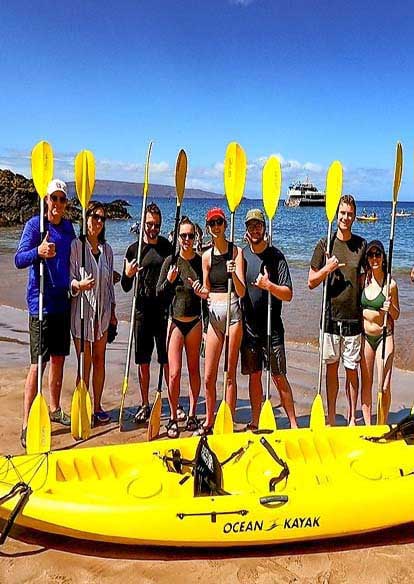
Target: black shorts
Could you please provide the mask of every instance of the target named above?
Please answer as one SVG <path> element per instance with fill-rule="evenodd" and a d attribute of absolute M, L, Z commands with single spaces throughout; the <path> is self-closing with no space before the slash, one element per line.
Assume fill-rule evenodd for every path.
<path fill-rule="evenodd" d="M 267 341 L 266 337 L 253 337 L 245 332 L 242 343 L 241 350 L 241 372 L 245 375 L 251 374 L 262 370 L 267 364 Z M 285 348 L 280 338 L 271 338 L 270 366 L 272 375 L 286 375 L 286 361 Z"/>
<path fill-rule="evenodd" d="M 55 356 L 67 356 L 70 352 L 70 310 L 63 313 L 44 315 L 42 327 L 42 354 L 43 362 L 49 361 L 50 355 Z M 38 317 L 34 316 L 29 316 L 30 352 L 31 364 L 37 364 L 40 351 L 40 322 Z"/>
<path fill-rule="evenodd" d="M 167 328 L 168 322 L 163 313 L 161 316 L 147 310 L 146 312 L 137 312 L 135 318 L 134 330 L 135 348 L 135 364 L 150 364 L 155 342 L 157 350 L 158 364 L 167 364 L 168 360 L 166 346 Z"/>

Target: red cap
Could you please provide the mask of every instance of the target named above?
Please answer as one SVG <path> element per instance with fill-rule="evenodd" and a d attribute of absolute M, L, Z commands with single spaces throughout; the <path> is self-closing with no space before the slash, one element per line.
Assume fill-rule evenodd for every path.
<path fill-rule="evenodd" d="M 209 222 L 211 219 L 216 218 L 221 218 L 225 221 L 225 216 L 224 211 L 220 208 L 216 207 L 218 208 L 213 208 L 208 211 L 206 215 L 206 222 Z"/>

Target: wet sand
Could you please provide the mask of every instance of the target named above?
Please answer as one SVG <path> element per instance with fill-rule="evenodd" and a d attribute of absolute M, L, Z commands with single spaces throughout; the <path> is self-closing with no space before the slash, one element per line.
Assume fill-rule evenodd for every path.
<path fill-rule="evenodd" d="M 414 532 L 411 525 L 374 534 L 344 539 L 301 544 L 244 549 L 213 550 L 158 549 L 114 546 L 107 544 L 98 544 L 41 534 L 18 528 L 13 529 L 12 536 L 0 550 L 0 580 L 14 583 L 33 582 L 62 583 L 125 582 L 164 583 L 178 581 L 185 583 L 216 581 L 241 584 L 285 582 L 312 583 L 366 582 L 371 583 L 409 582 L 414 568 Z M 0 453 L 22 453 L 19 442 L 24 382 L 28 360 L 27 313 L 21 310 L 0 306 L 0 394 L 2 409 L 0 432 Z M 91 438 L 84 443 L 74 445 L 68 429 L 53 424 L 52 447 L 83 447 L 103 444 L 131 442 L 145 438 L 145 432 L 127 421 L 124 432 L 119 432 L 116 424 L 126 348 L 127 326 L 122 322 L 118 337 L 108 351 L 108 373 L 103 402 L 113 418 L 113 424 L 93 429 Z M 293 389 L 300 426 L 308 426 L 310 405 L 315 394 L 318 361 L 315 347 L 298 343 L 288 343 L 288 374 Z M 394 377 L 395 392 L 389 420 L 396 421 L 407 413 L 412 404 L 414 373 L 396 369 Z M 240 375 L 236 430 L 240 430 L 249 419 L 246 377 Z M 75 359 L 72 353 L 66 366 L 62 400 L 64 407 L 69 408 L 75 377 Z M 135 369 L 132 365 L 129 389 L 126 400 L 127 414 L 133 414 L 139 400 Z M 346 405 L 342 388 L 338 404 L 338 423 L 345 423 Z M 187 405 L 188 381 L 184 366 L 182 384 L 183 405 Z M 282 410 L 274 409 L 279 427 L 287 427 L 287 420 Z M 155 386 L 158 366 L 153 362 L 151 387 Z M 162 423 L 168 418 L 167 404 L 164 398 Z M 203 412 L 204 402 L 201 398 L 199 411 Z M 49 398 L 45 380 L 45 398 Z M 273 404 L 279 401 L 273 396 Z"/>

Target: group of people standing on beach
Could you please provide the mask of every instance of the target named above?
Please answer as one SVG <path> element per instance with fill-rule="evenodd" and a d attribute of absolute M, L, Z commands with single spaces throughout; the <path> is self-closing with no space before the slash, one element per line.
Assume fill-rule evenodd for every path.
<path fill-rule="evenodd" d="M 242 374 L 248 375 L 252 418 L 246 429 L 257 430 L 263 397 L 261 377 L 267 362 L 267 330 L 268 292 L 271 296 L 271 338 L 270 365 L 271 375 L 292 428 L 298 427 L 292 391 L 287 378 L 282 303 L 292 300 L 293 290 L 287 261 L 281 251 L 268 242 L 264 213 L 259 209 L 250 209 L 245 216 L 245 248 L 241 248 L 226 239 L 226 214 L 218 207 L 210 209 L 206 216 L 206 230 L 212 244 L 200 254 L 195 245 L 197 226 L 189 217 L 182 217 L 178 227 L 178 250 L 173 250 L 170 242 L 161 235 L 162 217 L 158 206 L 152 202 L 145 208 L 143 246 L 138 263 L 136 241 L 126 250 L 121 281 L 122 290 L 129 293 L 137 277 L 137 297 L 134 324 L 134 350 L 142 401 L 135 415 L 136 424 L 147 424 L 151 411 L 149 400 L 150 364 L 155 345 L 159 366 L 167 384 L 170 415 L 166 428 L 168 437 L 176 438 L 183 422 L 185 430 L 200 436 L 211 432 L 214 422 L 219 363 L 225 340 L 229 276 L 231 283 L 227 386 L 225 396 L 234 418 L 237 396 L 237 368 L 240 354 Z M 60 402 L 65 357 L 69 354 L 71 334 L 78 357 L 80 352 L 80 293 L 84 296 L 85 352 L 83 379 L 92 388 L 94 425 L 110 423 L 111 419 L 102 406 L 105 372 L 105 346 L 115 338 L 117 322 L 115 308 L 113 252 L 105 237 L 105 206 L 98 202 L 90 202 L 86 211 L 85 273 L 82 269 L 82 236 L 77 237 L 70 221 L 64 218 L 67 200 L 67 186 L 62 180 L 52 180 L 47 190 L 44 240 L 40 241 L 39 217 L 31 218 L 25 226 L 15 258 L 17 268 L 30 268 L 27 294 L 29 321 L 31 365 L 26 379 L 21 443 L 25 448 L 28 414 L 36 393 L 38 353 L 42 352 L 44 365 L 49 360 L 50 419 L 69 426 L 71 417 L 62 410 Z M 386 296 L 386 255 L 382 243 L 375 240 L 369 243 L 351 232 L 357 211 L 354 199 L 346 194 L 340 200 L 334 241 L 319 240 L 312 256 L 308 284 L 311 289 L 326 281 L 328 295 L 322 356 L 326 365 L 328 422 L 334 426 L 338 388 L 338 366 L 342 358 L 346 373 L 346 387 L 349 398 L 348 424 L 354 424 L 359 387 L 359 365 L 362 379 L 361 402 L 365 424 L 371 423 L 373 373 L 375 361 L 380 365 L 384 318 L 387 326 L 383 390 L 388 412 L 391 396 L 391 373 L 394 351 L 394 323 L 399 317 L 398 288 L 393 279 Z M 186 354 L 190 384 L 188 413 L 182 411 L 179 402 L 183 350 Z M 204 422 L 197 418 L 197 404 L 201 388 L 200 357 L 203 345 L 205 356 L 204 375 L 206 414 Z M 39 332 L 39 263 L 45 259 L 44 314 L 41 336 Z"/>

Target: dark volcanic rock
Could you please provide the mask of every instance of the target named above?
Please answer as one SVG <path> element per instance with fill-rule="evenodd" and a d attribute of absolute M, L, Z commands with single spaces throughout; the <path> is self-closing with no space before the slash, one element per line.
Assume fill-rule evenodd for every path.
<path fill-rule="evenodd" d="M 24 223 L 31 217 L 39 212 L 39 198 L 37 194 L 32 180 L 8 170 L 0 170 L 0 227 L 11 226 Z M 130 219 L 131 217 L 127 210 L 128 202 L 121 200 L 117 200 L 111 203 L 104 203 L 103 205 L 109 218 L 114 219 Z M 75 197 L 69 201 L 67 208 L 66 216 L 74 221 L 78 221 L 81 216 L 81 208 L 78 199 Z"/>

